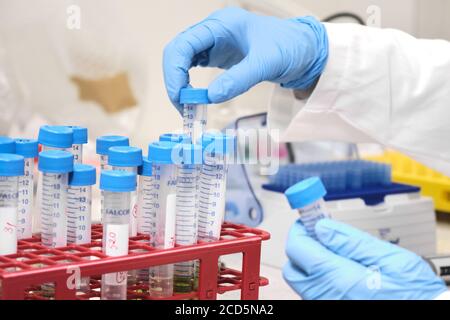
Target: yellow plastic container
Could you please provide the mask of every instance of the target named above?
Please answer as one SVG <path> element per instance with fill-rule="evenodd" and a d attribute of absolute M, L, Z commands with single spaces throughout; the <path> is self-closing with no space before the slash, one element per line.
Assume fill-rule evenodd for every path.
<path fill-rule="evenodd" d="M 393 151 L 387 151 L 382 156 L 366 157 L 367 160 L 391 164 L 392 166 L 393 182 L 402 183 L 420 187 L 424 196 L 428 196 L 434 198 L 435 210 L 443 212 L 450 213 L 450 178 L 433 170 L 410 158 L 400 153 Z"/>

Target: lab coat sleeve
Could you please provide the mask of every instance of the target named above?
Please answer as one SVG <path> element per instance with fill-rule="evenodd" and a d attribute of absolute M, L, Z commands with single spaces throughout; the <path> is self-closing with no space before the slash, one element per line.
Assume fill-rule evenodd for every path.
<path fill-rule="evenodd" d="M 442 40 L 420 40 L 398 30 L 372 28 L 350 24 L 326 24 L 330 47 L 329 59 L 326 67 L 313 92 L 304 100 L 295 99 L 293 92 L 282 88 L 276 88 L 269 109 L 269 125 L 272 130 L 279 130 L 282 141 L 297 142 L 323 140 L 342 141 L 358 143 L 378 143 L 407 154 L 419 161 L 450 175 L 450 43 Z"/>

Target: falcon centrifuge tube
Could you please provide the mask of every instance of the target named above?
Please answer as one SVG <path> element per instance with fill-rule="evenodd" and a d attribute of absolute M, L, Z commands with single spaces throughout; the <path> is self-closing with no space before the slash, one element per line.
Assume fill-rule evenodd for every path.
<path fill-rule="evenodd" d="M 153 204 L 154 199 L 153 198 L 153 182 L 154 184 L 152 163 L 148 159 L 144 158 L 142 166 L 139 167 L 138 173 L 139 177 L 138 190 L 138 233 L 144 234 L 153 237 L 154 232 L 154 228 L 152 224 L 154 220 L 154 214 L 155 212 Z"/>
<path fill-rule="evenodd" d="M 177 172 L 177 166 L 176 161 L 181 159 L 176 159 L 179 155 L 178 144 L 167 142 L 152 143 L 149 147 L 149 159 L 153 165 L 154 186 L 153 190 L 154 208 L 154 215 L 155 219 L 152 223 L 156 226 L 154 235 L 151 239 L 151 245 L 157 249 L 169 249 L 174 247 L 175 243 L 176 196 Z M 150 296 L 160 298 L 171 297 L 173 293 L 173 265 L 165 265 L 150 267 Z"/>
<path fill-rule="evenodd" d="M 5 154 L 1 153 L 0 156 L 0 255 L 8 255 L 17 253 L 17 227 L 18 205 L 18 185 L 19 177 L 24 175 L 24 159 L 21 155 Z"/>
<path fill-rule="evenodd" d="M 225 214 L 225 201 L 226 183 L 228 168 L 228 163 L 235 150 L 235 137 L 221 134 L 205 134 L 202 139 L 204 151 L 204 162 L 200 176 L 199 205 L 199 220 L 198 239 L 207 242 L 216 241 L 220 239 L 221 228 Z"/>
<path fill-rule="evenodd" d="M 71 244 L 79 244 L 78 245 L 91 243 L 91 222 L 92 200 L 92 186 L 96 184 L 96 169 L 92 166 L 79 164 L 75 164 L 73 170 L 69 175 L 69 184 L 67 200 L 68 232 L 68 243 Z"/>
<path fill-rule="evenodd" d="M 41 127 L 39 131 L 39 136 L 38 141 L 42 148 L 41 152 L 46 151 L 55 150 L 72 152 L 73 138 L 73 130 L 66 126 L 50 126 L 46 125 Z M 42 202 L 40 198 L 42 194 L 42 176 L 41 172 L 38 172 L 37 191 L 37 207 L 36 216 L 33 218 L 36 223 L 36 228 L 41 229 L 40 222 L 41 224 L 42 219 L 39 215 L 41 211 L 40 205 Z"/>
<path fill-rule="evenodd" d="M 42 174 L 42 183 L 41 194 L 39 198 L 41 202 L 39 206 L 41 211 L 41 241 L 44 246 L 53 248 L 58 247 L 63 247 L 67 245 L 67 217 L 66 212 L 68 185 L 68 179 L 69 173 L 73 171 L 73 155 L 67 151 L 50 150 L 39 153 L 39 170 Z"/>
<path fill-rule="evenodd" d="M 83 162 L 83 145 L 88 143 L 88 132 L 87 128 L 76 126 L 70 126 L 70 127 L 73 131 L 73 139 L 72 152 L 74 156 L 74 162 L 78 164 L 82 164 Z"/>
<path fill-rule="evenodd" d="M 136 174 L 124 171 L 102 171 L 100 181 L 100 187 L 103 197 L 102 209 L 103 223 L 103 252 L 108 256 L 115 257 L 127 255 L 129 246 L 129 231 L 130 209 L 131 193 L 137 190 Z M 103 274 L 102 277 L 101 300 L 127 300 L 127 271 Z"/>
<path fill-rule="evenodd" d="M 113 136 L 104 136 L 97 138 L 96 143 L 96 152 L 100 157 L 101 170 L 105 170 L 110 169 L 108 166 L 108 152 L 111 147 L 122 146 L 129 146 L 129 138 L 122 136 L 111 135 Z"/>
<path fill-rule="evenodd" d="M 138 148 L 126 146 L 121 146 L 117 147 L 113 147 L 109 148 L 108 157 L 108 163 L 112 170 L 123 171 L 131 172 L 137 175 L 138 169 L 142 164 L 143 158 L 142 154 L 142 150 Z M 130 219 L 130 236 L 133 237 L 137 236 L 137 193 L 135 190 L 131 195 L 130 210 L 131 208 Z"/>
<path fill-rule="evenodd" d="M 181 145 L 182 161 L 178 168 L 178 175 L 176 191 L 176 234 L 175 236 L 176 244 L 180 246 L 188 246 L 197 244 L 198 218 L 198 211 L 199 205 L 198 201 L 199 183 L 199 178 L 203 157 L 203 150 L 201 146 L 189 144 Z M 174 288 L 175 293 L 187 293 L 193 291 L 195 275 L 195 261 L 175 263 Z"/>
<path fill-rule="evenodd" d="M 324 198 L 327 192 L 320 178 L 315 177 L 302 181 L 288 189 L 285 193 L 285 195 L 292 209 L 297 209 L 300 215 L 300 219 L 304 226 L 309 236 L 315 239 L 317 239 L 315 232 L 315 226 L 319 220 L 329 217 L 324 207 L 325 205 Z"/>
<path fill-rule="evenodd" d="M 17 224 L 18 232 L 18 240 L 32 238 L 32 214 L 34 207 L 34 178 L 35 160 L 38 156 L 38 140 L 16 139 L 16 154 L 23 156 L 25 158 L 24 175 L 19 178 L 19 187 L 18 210 L 18 220 Z"/>
<path fill-rule="evenodd" d="M 202 136 L 205 131 L 207 123 L 207 106 L 210 102 L 208 96 L 208 89 L 203 89 L 185 88 L 180 91 L 180 102 L 183 106 L 183 126 L 184 134 L 188 135 L 193 143 L 197 142 Z"/>
<path fill-rule="evenodd" d="M 75 164 L 74 167 L 73 172 L 69 174 L 69 184 L 67 200 L 68 234 L 68 244 L 75 244 L 79 245 L 91 243 L 91 225 L 92 197 L 92 186 L 96 184 L 96 169 L 92 166 L 80 164 Z M 80 289 L 85 291 L 89 289 L 90 277 L 85 277 L 81 279 Z"/>

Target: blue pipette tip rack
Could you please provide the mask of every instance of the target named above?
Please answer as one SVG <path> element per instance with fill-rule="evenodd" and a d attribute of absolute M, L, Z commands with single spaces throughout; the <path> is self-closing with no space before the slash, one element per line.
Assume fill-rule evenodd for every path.
<path fill-rule="evenodd" d="M 327 201 L 343 200 L 357 198 L 363 199 L 367 205 L 376 205 L 384 202 L 385 197 L 389 195 L 420 192 L 420 188 L 401 184 L 392 183 L 391 178 L 391 167 L 388 165 L 359 160 L 353 161 L 346 161 L 322 163 L 302 164 L 288 165 L 280 168 L 279 173 L 271 177 L 269 183 L 263 186 L 265 190 L 282 193 L 297 183 L 312 177 L 320 177 L 328 193 L 324 198 Z"/>

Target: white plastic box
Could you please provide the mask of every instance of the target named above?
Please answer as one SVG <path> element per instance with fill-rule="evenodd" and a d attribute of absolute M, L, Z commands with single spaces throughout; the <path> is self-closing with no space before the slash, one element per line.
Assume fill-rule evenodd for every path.
<path fill-rule="evenodd" d="M 384 203 L 376 206 L 367 206 L 362 199 L 354 199 L 326 202 L 326 209 L 333 219 L 343 222 L 365 231 L 379 238 L 399 245 L 422 256 L 431 256 L 436 255 L 436 219 L 432 198 L 421 197 L 419 193 L 386 196 Z M 258 196 L 261 200 L 264 210 L 264 222 L 258 227 L 271 233 L 271 238 L 262 249 L 262 263 L 281 269 L 287 260 L 284 250 L 288 232 L 293 223 L 299 218 L 298 213 L 290 208 L 284 194 L 261 190 Z"/>

